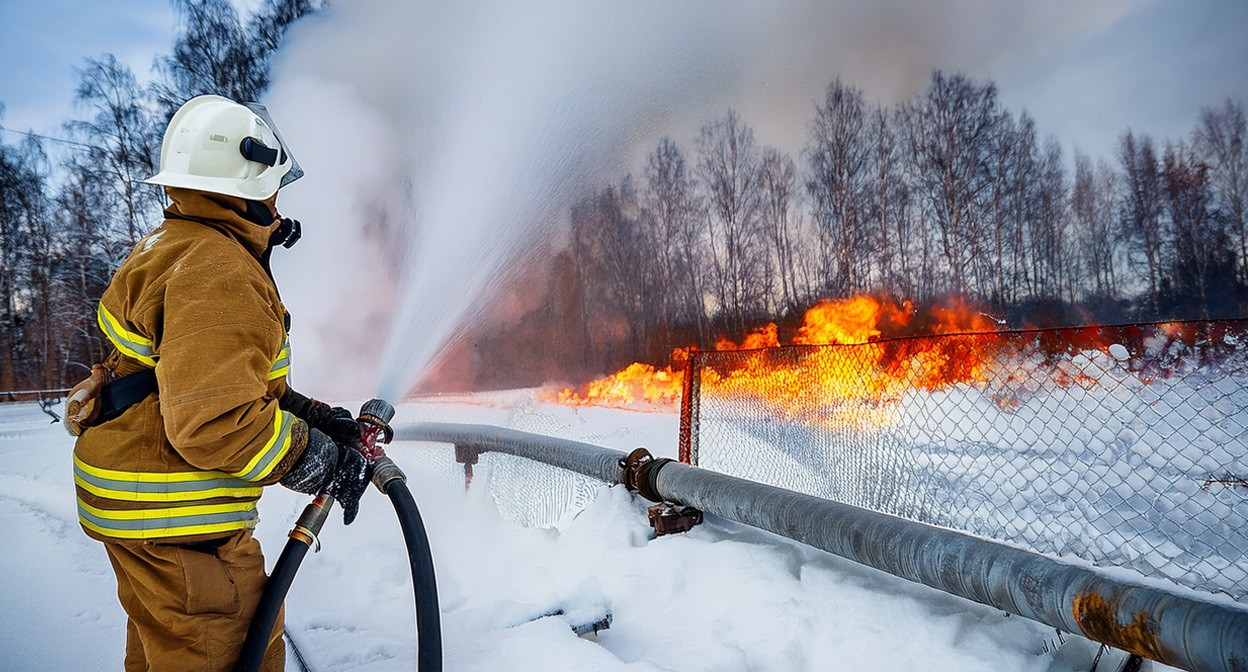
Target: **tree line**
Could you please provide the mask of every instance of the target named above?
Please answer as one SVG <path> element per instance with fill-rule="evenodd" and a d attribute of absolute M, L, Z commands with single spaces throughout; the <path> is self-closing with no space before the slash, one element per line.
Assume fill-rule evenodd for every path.
<path fill-rule="evenodd" d="M 720 335 L 740 339 L 752 327 L 774 321 L 793 330 L 805 310 L 821 299 L 872 293 L 929 305 L 955 296 L 1010 326 L 1049 326 L 1141 320 L 1244 316 L 1248 303 L 1248 134 L 1242 100 L 1205 107 L 1188 137 L 1162 140 L 1127 130 L 1118 139 L 1115 157 L 1095 159 L 1077 151 L 1068 158 L 1055 138 L 1042 139 L 1031 116 L 1004 108 L 994 83 L 936 71 L 923 91 L 894 107 L 870 103 L 861 89 L 835 79 L 814 108 L 805 148 L 795 157 L 761 144 L 745 119 L 733 109 L 706 123 L 687 146 L 665 137 L 651 150 L 639 178 L 631 174 L 582 196 L 570 209 L 571 244 L 550 271 L 548 308 L 494 345 L 497 354 L 523 350 L 518 341 L 543 344 L 543 352 L 577 353 L 565 371 L 607 372 L 636 359 L 662 364 L 676 346 L 710 347 Z"/>
<path fill-rule="evenodd" d="M 62 388 L 82 379 L 108 348 L 95 324 L 96 305 L 111 276 L 137 241 L 159 223 L 165 202 L 162 191 L 140 182 L 156 172 L 164 128 L 180 104 L 192 96 L 211 92 L 238 100 L 256 100 L 268 85 L 270 59 L 287 28 L 301 16 L 321 9 L 318 0 L 264 0 L 251 14 L 241 17 L 230 0 L 172 0 L 178 20 L 171 53 L 155 58 L 153 81 L 145 84 L 111 54 L 87 59 L 80 71 L 73 103 L 82 116 L 64 123 L 62 138 L 6 133 L 0 140 L 0 294 L 5 298 L 0 305 L 0 390 Z M 61 148 L 56 161 L 50 160 L 49 142 Z M 5 109 L 0 101 L 0 124 Z M 3 142 L 17 134 L 17 142 Z"/>
<path fill-rule="evenodd" d="M 861 89 L 835 79 L 811 112 L 806 147 L 795 156 L 760 144 L 747 120 L 731 108 L 684 144 L 665 137 L 648 154 L 643 168 L 567 203 L 569 240 L 527 284 L 543 283 L 541 307 L 505 329 L 484 330 L 470 339 L 479 385 L 575 380 L 638 359 L 661 363 L 675 347 L 712 345 L 721 335 L 738 339 L 754 326 L 773 320 L 790 329 L 817 300 L 872 292 L 923 303 L 958 296 L 1011 324 L 1078 323 L 1138 319 L 1242 315 L 1248 298 L 1248 153 L 1243 102 L 1229 100 L 1203 109 L 1189 137 L 1161 140 L 1126 130 L 1113 157 L 1066 156 L 1055 138 L 1042 139 L 1031 116 L 1003 108 L 994 83 L 936 71 L 924 90 L 894 106 L 870 103 Z M 140 182 L 155 172 L 163 128 L 182 100 L 207 92 L 242 100 L 257 100 L 269 84 L 269 60 L 292 22 L 323 7 L 323 0 L 264 0 L 253 13 L 241 17 L 229 0 L 172 0 L 179 20 L 170 53 L 156 57 L 153 80 L 145 83 L 109 53 L 85 63 L 74 98 L 80 117 L 64 124 L 65 147 L 51 160 L 46 139 L 32 135 L 0 137 L 0 390 L 65 387 L 80 379 L 107 349 L 95 324 L 95 305 L 110 277 L 137 240 L 160 221 L 164 194 Z"/>

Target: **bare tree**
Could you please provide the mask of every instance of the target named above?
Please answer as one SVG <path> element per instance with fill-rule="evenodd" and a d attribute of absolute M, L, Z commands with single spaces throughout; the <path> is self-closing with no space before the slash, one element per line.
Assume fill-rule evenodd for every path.
<path fill-rule="evenodd" d="M 1116 176 L 1111 167 L 1103 161 L 1094 168 L 1090 159 L 1085 155 L 1077 153 L 1075 157 L 1075 172 L 1071 204 L 1075 236 L 1080 252 L 1081 268 L 1085 276 L 1083 284 L 1098 299 L 1112 299 L 1118 296 L 1116 273 L 1119 246 L 1119 238 L 1116 234 L 1117 191 Z"/>
<path fill-rule="evenodd" d="M 949 277 L 948 290 L 965 295 L 972 286 L 966 274 L 979 272 L 983 240 L 980 234 L 982 211 L 981 199 L 987 185 L 986 157 L 990 149 L 990 140 L 1000 117 L 995 84 L 974 82 L 962 74 L 945 75 L 937 70 L 923 96 L 913 103 L 913 114 L 908 115 L 907 139 L 915 182 L 926 215 L 937 227 L 939 246 Z"/>
<path fill-rule="evenodd" d="M 158 79 L 153 91 L 166 119 L 188 98 L 201 94 L 217 94 L 239 101 L 255 100 L 266 87 L 268 80 L 261 43 L 246 32 L 234 4 L 227 0 L 173 0 L 180 27 L 180 36 L 175 42 L 172 54 L 156 59 Z"/>
<path fill-rule="evenodd" d="M 705 335 L 705 317 L 700 299 L 703 283 L 698 267 L 701 245 L 701 223 L 694 193 L 695 185 L 689 175 L 685 156 L 676 143 L 665 136 L 648 158 L 645 173 L 646 185 L 642 218 L 647 234 L 647 246 L 655 261 L 655 301 L 658 305 L 659 323 L 665 350 L 686 343 L 672 343 L 672 331 L 682 323 L 692 324 L 699 338 Z"/>
<path fill-rule="evenodd" d="M 1156 314 L 1162 271 L 1163 232 L 1161 224 L 1162 200 L 1161 168 L 1157 159 L 1151 138 L 1145 134 L 1138 139 L 1128 130 L 1120 139 L 1119 159 L 1123 172 L 1122 224 L 1124 234 L 1135 252 L 1132 261 L 1144 266 L 1147 291 L 1147 306 L 1152 314 Z"/>
<path fill-rule="evenodd" d="M 654 312 L 651 308 L 651 268 L 638 219 L 636 192 L 630 178 L 626 178 L 619 186 L 611 185 L 581 199 L 571 211 L 573 261 L 579 271 L 583 341 L 587 349 L 584 357 L 600 369 L 609 368 L 628 356 L 620 354 L 645 352 L 650 345 Z"/>
<path fill-rule="evenodd" d="M 56 226 L 73 261 L 58 278 L 64 285 L 63 320 L 72 343 L 67 347 L 66 366 L 69 371 L 88 369 L 92 363 L 102 361 L 107 351 L 96 323 L 96 306 L 112 274 L 132 247 L 124 229 L 117 230 L 115 220 L 106 215 L 117 211 L 115 186 L 108 174 L 97 170 L 97 164 L 90 154 L 81 152 L 70 155 L 61 166 L 61 181 L 55 201 Z"/>
<path fill-rule="evenodd" d="M 752 129 L 743 122 L 735 111 L 730 109 L 724 117 L 703 127 L 698 142 L 698 173 L 707 196 L 711 237 L 709 249 L 715 271 L 717 299 L 731 329 L 740 332 L 746 329 L 747 317 L 762 304 L 761 295 L 754 288 L 754 278 L 765 250 L 765 238 L 761 227 L 760 158 Z"/>
<path fill-rule="evenodd" d="M 90 146 L 89 153 L 97 171 L 106 176 L 114 196 L 102 215 L 118 221 L 131 245 L 145 235 L 159 215 L 163 198 L 160 191 L 141 182 L 156 172 L 159 158 L 160 136 L 164 125 L 155 123 L 152 113 L 145 105 L 143 92 L 129 67 L 121 63 L 111 54 L 105 54 L 100 60 L 88 59 L 86 68 L 80 71 L 80 79 L 74 102 L 89 113 L 87 119 L 66 123 L 67 128 Z"/>
<path fill-rule="evenodd" d="M 1232 101 L 1227 99 L 1220 108 L 1202 107 L 1199 124 L 1194 134 L 1195 149 L 1210 167 L 1210 180 L 1219 209 L 1227 220 L 1231 236 L 1237 247 L 1239 259 L 1239 279 L 1242 284 L 1248 285 L 1248 130 L 1242 101 Z"/>
<path fill-rule="evenodd" d="M 874 257 L 875 283 L 879 288 L 913 297 L 914 287 L 912 252 L 916 242 L 912 218 L 910 214 L 908 186 L 905 179 L 899 132 L 893 115 L 885 107 L 876 107 L 870 113 L 868 135 L 872 155 L 869 164 L 871 168 L 868 187 L 869 220 L 874 223 L 876 244 Z"/>
<path fill-rule="evenodd" d="M 186 100 L 199 94 L 217 94 L 242 102 L 258 100 L 269 84 L 271 59 L 288 28 L 302 16 L 319 10 L 326 4 L 321 0 L 265 0 L 248 19 L 244 20 L 230 0 L 173 0 L 179 22 L 180 34 L 174 45 L 172 54 L 156 59 L 158 78 L 153 90 L 163 118 L 167 118 Z"/>
<path fill-rule="evenodd" d="M 833 294 L 843 294 L 862 289 L 867 260 L 870 256 L 869 233 L 866 229 L 866 197 L 870 172 L 871 149 L 867 129 L 867 109 L 861 89 L 843 84 L 838 77 L 829 85 L 823 102 L 817 105 L 806 152 L 809 172 L 807 188 L 812 198 L 820 234 L 825 290 Z"/>
<path fill-rule="evenodd" d="M 1170 264 L 1163 288 L 1171 308 L 1181 310 L 1188 308 L 1194 297 L 1202 317 L 1210 317 L 1212 307 L 1232 297 L 1234 292 L 1218 291 L 1234 286 L 1226 279 L 1235 272 L 1235 255 L 1221 217 L 1215 216 L 1208 168 L 1185 143 L 1168 144 L 1164 154 L 1162 176 L 1166 213 L 1170 228 L 1169 238 L 1174 246 Z"/>
<path fill-rule="evenodd" d="M 4 297 L 0 310 L 0 344 L 4 349 L 0 383 L 10 389 L 15 385 L 42 385 L 46 376 L 47 306 L 49 280 L 47 276 L 47 241 L 37 239 L 46 235 L 47 197 L 47 178 L 46 157 L 39 139 L 29 137 L 17 146 L 0 144 L 0 290 Z"/>
<path fill-rule="evenodd" d="M 984 241 L 991 253 L 987 262 L 990 287 L 987 297 L 998 308 L 1014 303 L 1022 285 L 1020 278 L 1024 266 L 1020 262 L 1027 217 L 1028 194 L 1034 170 L 1034 127 L 1029 117 L 1024 113 L 1016 124 L 1011 115 L 1005 113 L 996 125 L 991 137 L 991 149 L 986 166 L 988 172 L 987 207 L 984 230 L 990 240 Z"/>
<path fill-rule="evenodd" d="M 1049 138 L 1039 162 L 1039 179 L 1035 186 L 1035 202 L 1030 229 L 1030 256 L 1033 268 L 1032 275 L 1035 281 L 1034 294 L 1035 298 L 1063 300 L 1071 298 L 1073 291 L 1070 269 L 1070 256 L 1066 250 L 1068 199 L 1064 164 L 1060 147 L 1056 140 Z"/>
<path fill-rule="evenodd" d="M 796 251 L 798 244 L 797 220 L 791 215 L 796 186 L 796 167 L 790 156 L 769 147 L 763 150 L 761 166 L 762 218 L 772 250 L 772 256 L 780 286 L 780 307 L 785 313 L 797 309 L 800 294 L 798 286 Z"/>

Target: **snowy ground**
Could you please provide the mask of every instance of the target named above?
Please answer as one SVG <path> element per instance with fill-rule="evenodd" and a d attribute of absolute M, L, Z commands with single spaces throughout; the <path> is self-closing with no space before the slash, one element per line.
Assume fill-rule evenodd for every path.
<path fill-rule="evenodd" d="M 1070 352 L 1058 357 L 1024 351 L 995 361 L 986 382 L 951 385 L 931 392 L 915 386 L 893 399 L 834 399 L 798 422 L 749 397 L 702 388 L 699 409 L 699 465 L 725 473 L 1024 546 L 1032 550 L 1107 567 L 1129 568 L 1144 576 L 1248 601 L 1248 489 L 1241 479 L 1248 474 L 1248 354 L 1202 361 L 1174 344 L 1175 355 L 1164 353 L 1164 340 L 1155 349 L 1131 352 L 1125 346 Z M 802 372 L 800 359 L 793 367 L 800 380 L 818 379 Z"/>
<path fill-rule="evenodd" d="M 516 476 L 515 465 L 483 462 L 469 493 L 447 446 L 396 442 L 388 452 L 407 472 L 431 537 L 438 575 L 446 670 L 602 670 L 829 671 L 890 670 L 1088 670 L 1096 647 L 1048 627 L 932 590 L 732 522 L 711 519 L 688 534 L 655 539 L 646 523 L 645 504 L 618 487 L 594 486 L 537 470 Z M 33 403 L 0 404 L 0 592 L 0 670 L 120 670 L 124 644 L 124 619 L 103 547 L 85 537 L 77 526 L 70 465 L 72 440 Z M 374 491 L 366 496 L 358 522 L 345 529 L 336 515 L 323 533 L 324 550 L 305 559 L 287 602 L 287 625 L 315 671 L 414 669 L 415 649 L 410 581 L 398 527 L 388 503 Z M 595 443 L 625 451 L 642 444 L 657 454 L 674 455 L 678 421 L 676 415 L 560 406 L 536 402 L 528 391 L 401 403 L 394 423 L 437 421 L 488 423 Z M 272 565 L 307 498 L 274 486 L 261 501 L 262 521 L 257 532 Z M 532 618 L 559 608 L 587 613 L 609 607 L 615 621 L 595 642 L 577 638 L 561 617 Z M 530 486 L 564 489 L 556 498 L 588 503 L 582 510 L 529 512 L 513 484 L 526 479 Z M 557 517 L 552 525 L 524 526 L 511 519 Z"/>

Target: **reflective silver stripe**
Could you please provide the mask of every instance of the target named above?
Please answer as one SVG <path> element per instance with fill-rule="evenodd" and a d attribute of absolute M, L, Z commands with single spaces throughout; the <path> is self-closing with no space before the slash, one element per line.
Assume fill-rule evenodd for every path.
<path fill-rule="evenodd" d="M 244 472 L 234 474 L 245 481 L 252 481 L 259 480 L 265 477 L 273 470 L 288 451 L 290 440 L 290 432 L 294 419 L 293 415 L 285 411 L 277 410 L 277 428 L 262 452 Z"/>
<path fill-rule="evenodd" d="M 135 495 L 124 499 L 134 501 L 161 501 L 206 499 L 223 496 L 247 497 L 256 495 L 260 491 L 254 484 L 222 474 L 221 477 L 201 480 L 169 481 L 146 481 L 113 479 L 90 473 L 79 464 L 75 463 L 74 474 L 88 490 L 100 496 L 113 499 L 122 499 L 117 497 L 110 497 L 107 491 Z"/>
<path fill-rule="evenodd" d="M 107 309 L 102 302 L 98 305 L 97 316 L 97 321 L 101 329 L 113 344 L 123 353 L 151 366 L 155 365 L 155 353 L 150 340 L 129 332 L 122 327 L 120 323 Z"/>
<path fill-rule="evenodd" d="M 245 523 L 237 527 L 251 527 L 258 519 L 258 511 L 254 507 L 240 511 L 228 511 L 181 516 L 173 515 L 126 519 L 116 519 L 103 517 L 87 510 L 80 502 L 78 509 L 80 519 L 103 533 L 110 531 L 125 532 L 168 533 L 197 534 L 213 531 L 193 528 L 202 528 L 206 526 L 227 527 L 229 523 Z M 144 535 L 125 535 L 129 536 L 146 536 Z"/>
<path fill-rule="evenodd" d="M 290 357 L 291 352 L 289 340 L 283 346 L 277 358 L 272 365 L 269 376 L 270 380 L 281 377 L 287 373 L 290 367 L 291 358 Z"/>

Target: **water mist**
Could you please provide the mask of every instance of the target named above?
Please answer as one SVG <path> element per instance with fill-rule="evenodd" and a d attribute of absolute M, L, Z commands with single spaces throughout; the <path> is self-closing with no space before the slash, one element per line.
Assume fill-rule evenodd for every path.
<path fill-rule="evenodd" d="M 279 209 L 304 220 L 306 241 L 276 264 L 294 318 L 294 354 L 318 365 L 311 388 L 397 399 L 414 386 L 455 337 L 470 332 L 488 296 L 504 282 L 523 282 L 510 271 L 515 257 L 555 232 L 571 201 L 583 190 L 639 169 L 646 154 L 665 133 L 689 149 L 699 127 L 735 105 L 756 129 L 762 142 L 798 152 L 815 99 L 837 74 L 889 99 L 918 89 L 944 47 L 904 36 L 929 29 L 928 10 L 871 3 L 799 1 L 775 3 L 637 1 L 625 3 L 589 3 L 578 1 L 440 3 L 397 0 L 358 0 L 334 5 L 326 15 L 299 22 L 281 53 L 268 103 L 309 176 L 283 193 Z M 1064 0 L 1061 30 L 1073 30 L 1099 18 Z M 989 44 L 963 40 L 950 66 L 992 51 Z M 955 21 L 961 11 L 942 7 L 939 21 Z M 1018 33 L 999 29 L 994 35 L 1003 43 Z M 892 59 L 869 57 L 887 49 Z"/>

